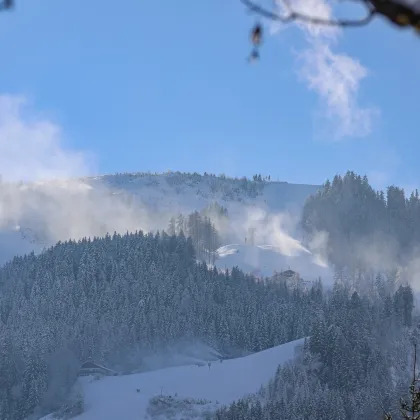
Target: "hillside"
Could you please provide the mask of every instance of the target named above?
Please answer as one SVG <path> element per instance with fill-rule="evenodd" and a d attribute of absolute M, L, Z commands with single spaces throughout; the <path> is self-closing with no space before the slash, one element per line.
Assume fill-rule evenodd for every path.
<path fill-rule="evenodd" d="M 74 418 L 80 420 L 114 420 L 120 418 L 126 420 L 149 419 L 179 419 L 186 418 L 193 419 L 204 418 L 200 415 L 211 412 L 223 405 L 228 404 L 237 399 L 256 392 L 272 378 L 278 366 L 293 358 L 297 348 L 303 344 L 303 340 L 297 340 L 245 357 L 217 362 L 213 362 L 209 368 L 207 363 L 158 370 L 140 374 L 112 377 L 106 377 L 100 380 L 95 380 L 91 377 L 86 377 L 79 379 L 82 386 L 85 399 L 85 412 Z M 43 420 L 52 419 L 52 416 L 45 416 Z M 150 399 L 156 397 L 150 404 Z"/>
<path fill-rule="evenodd" d="M 169 218 L 180 212 L 186 213 L 202 209 L 211 203 L 218 202 L 228 210 L 230 223 L 225 235 L 227 243 L 235 241 L 243 241 L 250 226 L 257 227 L 259 232 L 258 243 L 279 246 L 278 235 L 273 239 L 273 232 L 282 231 L 289 235 L 293 233 L 296 220 L 307 197 L 317 190 L 319 186 L 290 184 L 283 182 L 253 181 L 242 179 L 233 179 L 222 176 L 174 173 L 156 174 L 137 173 L 133 174 L 119 174 L 68 180 L 55 180 L 30 184 L 0 184 L 0 196 L 4 205 L 0 214 L 0 262 L 4 262 L 12 257 L 33 251 L 38 252 L 54 243 L 72 238 L 77 239 L 87 236 L 102 236 L 107 232 L 116 231 L 120 233 L 142 229 L 146 231 L 167 228 Z"/>

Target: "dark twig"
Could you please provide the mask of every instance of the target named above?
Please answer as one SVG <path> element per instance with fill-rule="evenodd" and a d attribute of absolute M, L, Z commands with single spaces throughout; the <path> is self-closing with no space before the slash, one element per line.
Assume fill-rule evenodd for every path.
<path fill-rule="evenodd" d="M 366 6 L 368 10 L 368 14 L 364 18 L 357 20 L 326 19 L 314 17 L 294 11 L 292 9 L 287 0 L 284 1 L 284 4 L 289 11 L 287 15 L 281 15 L 266 9 L 256 4 L 250 0 L 241 0 L 242 3 L 251 11 L 265 18 L 276 21 L 279 21 L 283 23 L 289 23 L 293 21 L 301 21 L 313 24 L 330 26 L 351 27 L 358 27 L 366 25 L 371 21 L 377 12 L 375 8 L 370 5 L 367 1 L 362 1 Z"/>

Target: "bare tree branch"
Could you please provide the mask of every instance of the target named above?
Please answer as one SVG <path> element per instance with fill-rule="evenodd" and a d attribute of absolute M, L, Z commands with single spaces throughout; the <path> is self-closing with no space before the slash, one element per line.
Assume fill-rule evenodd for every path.
<path fill-rule="evenodd" d="M 283 23 L 289 23 L 296 20 L 314 24 L 330 26 L 351 27 L 358 27 L 366 25 L 371 21 L 377 12 L 377 10 L 366 1 L 362 0 L 362 3 L 365 4 L 368 10 L 368 14 L 364 18 L 357 20 L 340 20 L 342 19 L 334 20 L 326 19 L 314 17 L 293 11 L 287 0 L 282 0 L 289 12 L 288 14 L 283 16 L 275 12 L 273 12 L 262 7 L 250 0 L 240 0 L 250 11 L 254 12 L 263 17 L 272 20 L 279 21 Z"/>

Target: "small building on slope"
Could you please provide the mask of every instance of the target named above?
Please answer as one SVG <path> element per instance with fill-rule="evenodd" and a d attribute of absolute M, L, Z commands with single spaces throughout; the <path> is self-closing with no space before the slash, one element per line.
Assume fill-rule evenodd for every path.
<path fill-rule="evenodd" d="M 106 376 L 116 376 L 119 374 L 118 373 L 112 370 L 100 365 L 96 363 L 91 360 L 89 360 L 82 364 L 82 365 L 79 371 L 79 376 L 99 375 Z"/>

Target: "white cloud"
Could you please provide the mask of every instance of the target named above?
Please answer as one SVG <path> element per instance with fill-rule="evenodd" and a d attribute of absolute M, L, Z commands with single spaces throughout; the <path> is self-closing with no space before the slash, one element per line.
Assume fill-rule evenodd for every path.
<path fill-rule="evenodd" d="M 298 75 L 308 86 L 310 90 L 314 91 L 320 96 L 322 110 L 321 114 L 329 129 L 328 135 L 337 140 L 349 137 L 362 137 L 368 135 L 372 129 L 372 122 L 378 114 L 378 110 L 374 108 L 361 106 L 358 101 L 358 94 L 362 80 L 367 77 L 368 71 L 358 60 L 345 54 L 335 52 L 334 48 L 342 32 L 340 28 L 336 27 L 317 25 L 296 21 L 295 25 L 302 31 L 308 47 L 297 53 L 297 61 L 299 65 Z M 333 17 L 331 4 L 324 0 L 293 0 L 291 4 L 292 9 L 303 14 L 320 18 L 329 19 Z M 282 0 L 276 0 L 280 13 L 286 13 Z"/>
<path fill-rule="evenodd" d="M 357 101 L 357 97 L 361 80 L 366 77 L 367 71 L 358 61 L 345 54 L 337 54 L 332 51 L 331 46 L 327 43 L 316 40 L 311 42 L 311 47 L 302 52 L 299 56 L 302 66 L 299 72 L 300 77 L 308 84 L 309 89 L 313 90 L 319 94 L 324 110 L 323 114 L 332 130 L 332 136 L 336 140 L 348 137 L 362 137 L 367 135 L 371 132 L 373 119 L 377 113 L 376 109 L 360 107 Z"/>
<path fill-rule="evenodd" d="M 88 158 L 88 154 L 65 149 L 62 143 L 63 134 L 59 126 L 48 119 L 36 114 L 25 97 L 10 95 L 0 95 L 0 173 L 4 179 L 15 181 L 21 180 L 26 181 L 38 181 L 42 179 L 70 177 L 89 173 L 92 163 Z"/>

